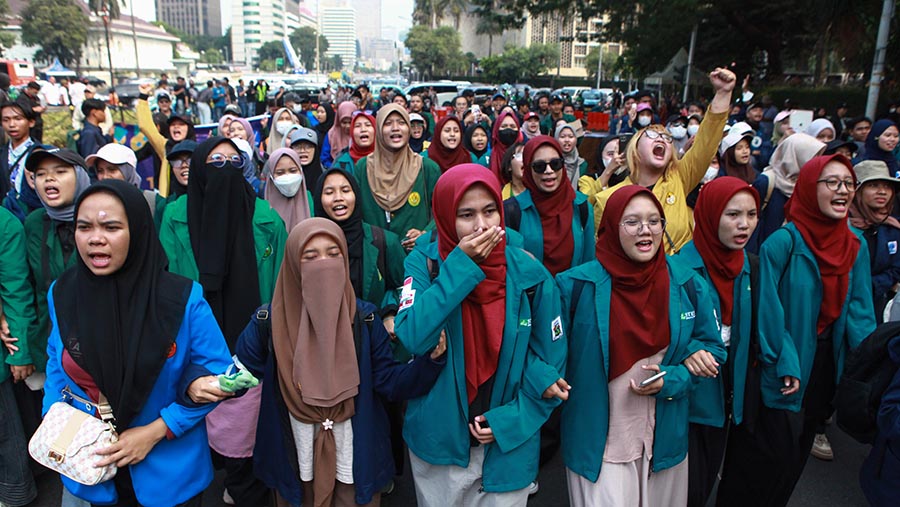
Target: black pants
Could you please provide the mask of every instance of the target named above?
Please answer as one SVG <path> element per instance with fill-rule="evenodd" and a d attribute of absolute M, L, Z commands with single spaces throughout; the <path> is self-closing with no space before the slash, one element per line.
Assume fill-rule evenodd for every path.
<path fill-rule="evenodd" d="M 271 495 L 266 485 L 256 478 L 253 471 L 253 458 L 235 458 L 225 457 L 210 448 L 213 464 L 216 469 L 224 469 L 226 474 L 224 482 L 225 487 L 237 506 L 244 507 L 257 507 L 269 505 Z"/>
<path fill-rule="evenodd" d="M 689 468 L 688 507 L 706 507 L 716 483 L 718 473 L 726 451 L 726 446 L 732 420 L 730 416 L 733 410 L 732 364 L 730 360 L 721 365 L 720 377 L 724 380 L 724 394 L 725 398 L 724 409 L 726 415 L 724 427 L 717 427 L 691 423 L 689 427 L 689 450 L 688 454 Z"/>
<path fill-rule="evenodd" d="M 801 412 L 795 413 L 761 406 L 755 432 L 751 433 L 742 425 L 734 428 L 730 435 L 722 481 L 719 487 L 717 502 L 719 506 L 763 505 L 776 507 L 787 505 L 792 493 L 804 470 L 814 439 L 818 423 L 828 417 L 835 390 L 835 367 L 830 332 L 827 338 L 818 340 L 813 365 L 804 395 Z"/>
<path fill-rule="evenodd" d="M 118 496 L 118 501 L 111 507 L 141 507 L 136 498 L 130 471 L 128 467 L 118 468 L 117 475 L 113 478 Z M 201 507 L 203 494 L 201 493 L 185 502 L 177 505 L 174 507 Z M 94 504 L 91 507 L 101 507 Z"/>
<path fill-rule="evenodd" d="M 27 446 L 30 435 L 26 435 L 19 417 L 19 411 L 13 391 L 13 378 L 0 382 L 0 502 L 6 505 L 15 506 L 23 506 L 28 504 L 37 497 L 37 492 L 31 469 L 28 467 L 31 460 L 28 456 Z"/>

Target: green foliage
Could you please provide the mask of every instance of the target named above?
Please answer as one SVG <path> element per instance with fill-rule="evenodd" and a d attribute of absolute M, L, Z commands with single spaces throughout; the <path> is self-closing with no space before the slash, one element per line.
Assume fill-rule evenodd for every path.
<path fill-rule="evenodd" d="M 257 51 L 257 58 L 261 65 L 263 61 L 270 60 L 274 62 L 277 58 L 285 58 L 285 53 L 283 45 L 281 41 L 270 41 L 263 44 Z"/>
<path fill-rule="evenodd" d="M 322 61 L 322 70 L 326 72 L 335 71 L 339 71 L 343 69 L 344 65 L 343 60 L 341 55 L 334 55 L 330 57 L 325 57 Z"/>
<path fill-rule="evenodd" d="M 200 57 L 199 62 L 204 63 L 216 65 L 224 63 L 224 57 L 221 51 L 214 48 L 210 48 L 203 52 Z"/>
<path fill-rule="evenodd" d="M 15 34 L 7 32 L 0 32 L 0 57 L 3 57 L 3 50 L 10 48 L 15 44 L 16 38 Z M 0 19 L 5 19 L 9 14 L 8 0 L 0 0 Z"/>
<path fill-rule="evenodd" d="M 207 52 L 211 49 L 216 49 L 220 56 L 226 51 L 230 51 L 231 28 L 229 27 L 224 36 L 198 35 L 192 35 L 181 31 L 161 21 L 157 21 L 152 23 L 162 28 L 167 32 L 178 38 L 193 49 L 199 52 Z"/>
<path fill-rule="evenodd" d="M 602 74 L 608 81 L 619 69 L 619 57 L 613 53 L 606 51 L 603 54 Z M 600 52 L 600 47 L 596 46 L 589 51 L 585 58 L 584 66 L 590 79 L 595 81 L 597 74 Z"/>
<path fill-rule="evenodd" d="M 404 42 L 410 53 L 412 63 L 420 72 L 425 73 L 433 77 L 437 75 L 447 75 L 465 68 L 467 64 L 466 58 L 462 53 L 459 33 L 453 28 L 445 26 L 433 29 L 423 25 L 416 25 L 411 28 Z"/>
<path fill-rule="evenodd" d="M 289 37 L 290 43 L 299 54 L 299 57 L 303 65 L 309 72 L 315 70 L 316 31 L 313 27 L 304 26 L 296 29 Z M 328 49 L 329 45 L 327 38 L 323 35 L 319 35 L 319 59 L 323 62 L 325 53 Z"/>
<path fill-rule="evenodd" d="M 124 5 L 124 1 L 114 0 L 88 0 L 88 7 L 90 11 L 99 15 L 105 10 L 108 12 L 111 19 L 118 19 L 121 13 L 120 8 L 120 4 Z"/>
<path fill-rule="evenodd" d="M 259 61 L 258 68 L 260 71 L 269 72 L 273 72 L 278 71 L 276 61 L 269 59 L 265 60 Z"/>
<path fill-rule="evenodd" d="M 535 44 L 526 48 L 507 45 L 502 54 L 484 58 L 480 61 L 484 78 L 490 82 L 500 82 L 515 83 L 529 80 L 545 72 L 559 59 L 559 47 L 554 45 Z"/>
<path fill-rule="evenodd" d="M 22 42 L 28 46 L 40 46 L 40 50 L 35 55 L 35 60 L 51 61 L 55 56 L 64 65 L 69 66 L 77 64 L 87 39 L 89 20 L 82 10 L 71 0 L 31 0 L 22 12 Z"/>

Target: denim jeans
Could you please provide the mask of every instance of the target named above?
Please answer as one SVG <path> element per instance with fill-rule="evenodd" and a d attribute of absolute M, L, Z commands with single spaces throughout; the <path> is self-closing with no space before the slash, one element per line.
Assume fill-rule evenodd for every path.
<path fill-rule="evenodd" d="M 0 383 L 0 502 L 11 507 L 17 507 L 27 505 L 38 495 L 30 467 L 30 459 L 27 449 L 27 438 L 24 431 L 12 387 L 13 382 L 11 378 Z"/>

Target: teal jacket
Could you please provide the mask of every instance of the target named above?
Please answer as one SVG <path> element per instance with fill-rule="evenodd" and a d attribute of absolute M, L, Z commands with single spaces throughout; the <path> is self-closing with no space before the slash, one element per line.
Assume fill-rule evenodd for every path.
<path fill-rule="evenodd" d="M 818 314 L 822 299 L 821 277 L 816 259 L 793 223 L 787 223 L 767 238 L 760 249 L 760 295 L 761 307 L 759 323 L 762 368 L 761 385 L 763 403 L 772 408 L 799 411 L 810 376 L 816 349 Z M 842 372 L 844 359 L 848 351 L 857 347 L 875 328 L 869 255 L 865 242 L 861 242 L 857 257 L 850 272 L 848 291 L 841 314 L 832 326 L 836 372 L 836 383 Z M 785 375 L 800 379 L 800 390 L 789 397 L 780 393 Z M 852 229 L 859 237 L 861 231 Z"/>
<path fill-rule="evenodd" d="M 384 229 L 385 245 L 385 251 L 383 256 L 385 273 L 381 272 L 378 265 L 379 251 L 374 242 L 371 225 L 363 223 L 364 242 L 363 247 L 363 285 L 360 299 L 371 302 L 380 309 L 397 304 L 396 291 L 403 283 L 405 252 L 397 235 Z"/>
<path fill-rule="evenodd" d="M 745 251 L 743 267 L 734 284 L 734 304 L 732 313 L 730 345 L 728 347 L 728 361 L 732 365 L 733 407 L 732 414 L 734 424 L 739 424 L 743 421 L 744 396 L 750 349 L 752 314 L 752 304 L 750 280 L 750 265 Z M 724 385 L 720 376 L 715 378 L 696 377 L 696 386 L 691 395 L 690 418 L 691 423 L 720 427 L 725 425 L 725 396 Z M 673 260 L 693 270 L 706 281 L 710 289 L 710 295 L 718 322 L 721 323 L 721 303 L 704 262 L 692 240 L 680 250 Z"/>
<path fill-rule="evenodd" d="M 574 242 L 573 257 L 571 267 L 575 267 L 585 263 L 595 258 L 594 219 L 593 207 L 587 202 L 587 196 L 577 191 L 573 204 L 573 220 L 572 225 Z M 514 198 L 518 200 L 521 210 L 521 220 L 519 231 L 524 238 L 524 248 L 539 260 L 543 261 L 544 244 L 543 231 L 540 215 L 533 201 L 529 190 L 526 190 Z M 581 224 L 581 216 L 577 208 L 582 205 L 587 206 L 587 210 L 585 223 Z M 569 184 L 566 179 L 561 184 Z"/>
<path fill-rule="evenodd" d="M 573 387 L 562 410 L 561 425 L 563 460 L 569 469 L 595 483 L 601 471 L 609 425 L 608 373 L 609 369 L 609 328 L 616 323 L 610 317 L 611 277 L 597 259 L 557 275 L 557 282 L 562 296 L 564 317 L 569 321 L 575 279 L 585 283 L 575 308 L 574 318 L 567 327 L 569 339 L 569 353 L 566 379 Z M 696 380 L 682 363 L 688 356 L 702 349 L 709 351 L 722 363 L 726 357 L 710 298 L 710 290 L 706 283 L 692 271 L 667 258 L 670 280 L 669 311 L 671 331 L 671 341 L 661 364 L 662 369 L 667 372 L 662 390 L 656 394 L 656 412 L 652 468 L 655 473 L 674 466 L 684 461 L 688 451 L 689 397 Z"/>
<path fill-rule="evenodd" d="M 483 414 L 492 428 L 496 441 L 486 446 L 482 473 L 483 489 L 488 492 L 506 492 L 524 488 L 537 476 L 540 447 L 540 428 L 560 402 L 557 398 L 545 399 L 541 396 L 546 389 L 564 375 L 567 348 L 560 315 L 559 296 L 548 272 L 526 252 L 514 247 L 507 247 L 506 316 L 501 349 L 491 397 L 491 409 Z M 473 415 L 468 413 L 461 307 L 461 303 L 485 277 L 481 269 L 457 246 L 441 264 L 436 241 L 421 249 L 415 248 L 406 259 L 406 277 L 395 327 L 399 340 L 414 355 L 426 355 L 437 345 L 442 330 L 446 332 L 448 363 L 427 395 L 409 401 L 404 424 L 404 438 L 411 451 L 429 464 L 467 467 L 469 463 L 470 438 L 468 423 Z M 435 279 L 431 281 L 427 258 L 440 264 L 440 271 Z M 526 290 L 535 288 L 531 306 Z"/>
<path fill-rule="evenodd" d="M 491 167 L 490 166 L 490 162 L 491 150 L 489 147 L 481 157 L 477 157 L 475 154 L 470 152 L 471 159 L 473 163 L 481 165 L 487 168 Z"/>
<path fill-rule="evenodd" d="M 9 366 L 25 366 L 34 364 L 29 347 L 29 337 L 36 320 L 33 291 L 29 279 L 29 270 L 26 258 L 26 244 L 23 224 L 7 208 L 0 208 L 0 236 L 4 239 L 0 244 L 0 304 L 0 311 L 6 318 L 11 336 L 18 338 L 16 345 L 20 350 L 10 355 L 5 346 L 0 345 L 0 384 L 10 376 Z"/>
<path fill-rule="evenodd" d="M 263 304 L 271 301 L 284 252 L 287 238 L 286 228 L 281 218 L 268 202 L 257 198 L 253 218 L 253 230 L 260 290 L 260 299 Z M 183 195 L 174 202 L 167 206 L 160 232 L 160 241 L 170 261 L 169 271 L 199 282 L 199 272 L 191 244 L 187 218 L 187 195 Z"/>
<path fill-rule="evenodd" d="M 332 167 L 338 167 L 347 172 L 354 175 L 355 165 L 350 155 L 348 150 L 344 149 L 332 165 Z M 316 182 L 309 183 L 314 186 Z"/>

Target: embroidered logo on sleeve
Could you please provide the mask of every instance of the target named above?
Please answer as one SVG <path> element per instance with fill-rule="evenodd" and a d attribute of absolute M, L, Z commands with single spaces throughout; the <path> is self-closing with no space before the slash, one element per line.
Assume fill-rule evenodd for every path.
<path fill-rule="evenodd" d="M 896 254 L 898 251 L 898 242 L 896 241 L 890 241 L 887 243 L 889 254 L 892 255 Z"/>
<path fill-rule="evenodd" d="M 690 312 L 685 312 L 681 314 L 680 319 L 683 320 L 691 320 L 695 318 L 695 311 L 688 311 Z"/>
<path fill-rule="evenodd" d="M 551 331 L 552 341 L 555 341 L 559 339 L 563 336 L 563 330 L 561 318 L 562 317 L 558 316 L 551 322 Z"/>
<path fill-rule="evenodd" d="M 412 306 L 414 303 L 415 298 L 416 290 L 412 289 L 413 279 L 412 277 L 407 277 L 404 281 L 401 292 L 399 306 L 399 311 Z"/>

